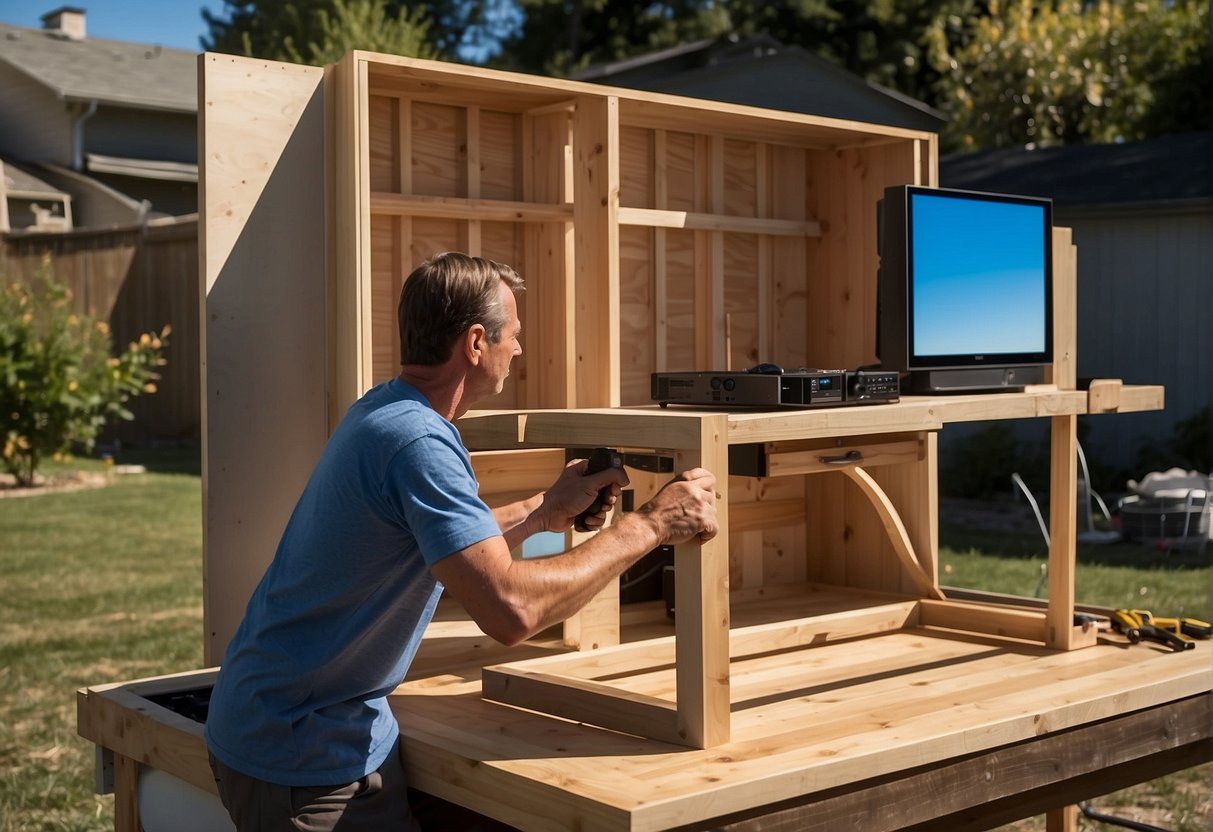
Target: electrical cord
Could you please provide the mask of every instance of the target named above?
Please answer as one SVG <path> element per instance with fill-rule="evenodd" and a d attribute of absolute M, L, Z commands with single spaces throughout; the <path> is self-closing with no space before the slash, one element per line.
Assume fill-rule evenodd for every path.
<path fill-rule="evenodd" d="M 1100 822 L 1143 832 L 1169 832 L 1169 830 L 1148 824 L 1102 813 L 1090 807 L 1090 803 L 1078 803 L 1079 808 L 1084 816 Z"/>

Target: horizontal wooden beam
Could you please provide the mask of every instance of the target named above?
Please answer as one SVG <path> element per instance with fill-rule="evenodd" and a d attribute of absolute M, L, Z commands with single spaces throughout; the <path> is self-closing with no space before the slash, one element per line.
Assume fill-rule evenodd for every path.
<path fill-rule="evenodd" d="M 921 625 L 945 628 L 1027 640 L 1043 643 L 1045 639 L 1045 610 L 1039 611 L 950 600 L 937 600 L 923 599 L 920 603 L 919 621 Z"/>
<path fill-rule="evenodd" d="M 619 225 L 727 232 L 776 236 L 809 237 L 820 237 L 822 233 L 820 223 L 810 220 L 791 220 L 727 215 L 629 207 L 620 207 L 619 212 Z"/>
<path fill-rule="evenodd" d="M 549 204 L 487 199 L 473 199 L 452 197 L 406 195 L 381 192 L 371 194 L 370 208 L 372 215 L 399 216 L 418 216 L 444 219 L 534 223 L 555 222 L 573 222 L 572 205 L 553 203 Z"/>
<path fill-rule="evenodd" d="M 658 698 L 626 691 L 598 682 L 574 678 L 535 674 L 506 665 L 484 668 L 482 678 L 483 698 L 666 742 L 685 745 L 687 740 L 679 735 L 676 704 Z"/>

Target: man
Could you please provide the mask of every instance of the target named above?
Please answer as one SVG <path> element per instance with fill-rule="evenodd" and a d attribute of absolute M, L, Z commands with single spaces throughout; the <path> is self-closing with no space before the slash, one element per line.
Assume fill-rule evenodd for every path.
<path fill-rule="evenodd" d="M 469 457 L 452 422 L 477 401 L 500 392 L 513 358 L 522 353 L 516 298 L 523 282 L 511 268 L 479 258 L 448 252 L 421 264 L 406 281 L 398 309 L 402 370 L 399 376 L 366 392 L 335 429 L 289 521 L 272 562 L 250 600 L 244 620 L 230 643 L 213 692 L 205 734 L 220 795 L 240 830 L 371 830 L 419 828 L 409 809 L 398 747 L 398 726 L 385 698 L 403 679 L 444 587 L 459 601 L 486 634 L 509 646 L 572 615 L 635 560 L 659 545 L 711 538 L 717 531 L 713 474 L 700 468 L 684 472 L 643 506 L 563 555 L 543 559 L 513 560 L 509 551 L 537 531 L 563 531 L 605 491 L 608 499 L 586 524 L 599 529 L 627 479 L 618 469 L 588 474 L 585 459 L 571 462 L 547 492 L 493 511 L 480 500 Z"/>

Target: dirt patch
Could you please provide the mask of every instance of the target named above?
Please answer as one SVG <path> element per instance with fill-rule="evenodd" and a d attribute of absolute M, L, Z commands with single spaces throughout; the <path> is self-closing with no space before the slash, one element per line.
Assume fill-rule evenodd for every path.
<path fill-rule="evenodd" d="M 104 487 L 110 483 L 111 478 L 107 473 L 87 472 L 68 472 L 49 476 L 37 475 L 33 487 L 18 487 L 15 478 L 9 474 L 0 474 L 0 499 L 36 496 L 43 494 L 68 492 L 86 489 Z"/>

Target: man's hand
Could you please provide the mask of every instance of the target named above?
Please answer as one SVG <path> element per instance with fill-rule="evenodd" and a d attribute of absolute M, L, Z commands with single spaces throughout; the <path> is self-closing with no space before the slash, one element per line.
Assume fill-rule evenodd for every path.
<path fill-rule="evenodd" d="M 708 469 L 696 468 L 683 472 L 659 491 L 650 501 L 639 508 L 636 513 L 643 516 L 653 524 L 663 544 L 680 544 L 697 538 L 702 541 L 710 540 L 718 533 L 716 508 L 715 477 Z"/>
<path fill-rule="evenodd" d="M 554 484 L 544 493 L 539 511 L 543 520 L 542 525 L 546 531 L 563 532 L 570 528 L 578 515 L 592 506 L 599 497 L 599 491 L 606 488 L 605 495 L 600 511 L 586 516 L 585 523 L 589 529 L 596 530 L 604 525 L 607 514 L 615 504 L 622 490 L 629 482 L 626 472 L 620 468 L 611 468 L 592 474 L 586 474 L 588 460 L 578 459 L 568 463 Z"/>

